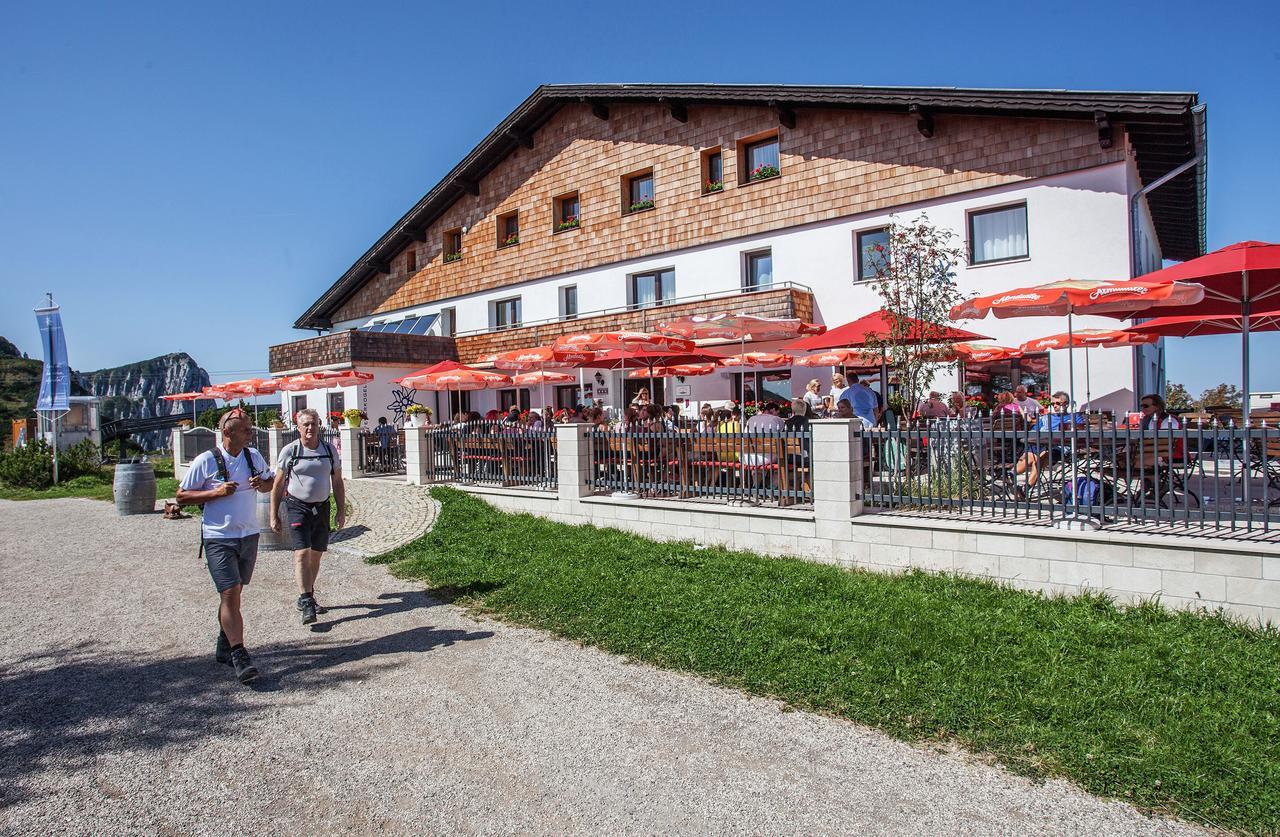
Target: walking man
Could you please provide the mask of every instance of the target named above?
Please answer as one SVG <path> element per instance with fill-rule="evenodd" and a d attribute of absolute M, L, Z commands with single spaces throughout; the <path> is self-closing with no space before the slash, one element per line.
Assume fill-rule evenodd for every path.
<path fill-rule="evenodd" d="M 297 605 L 303 626 L 315 623 L 318 613 L 325 613 L 315 600 L 315 584 L 322 554 L 327 550 L 330 532 L 330 494 L 336 504 L 336 523 L 339 530 L 345 526 L 345 489 L 338 451 L 320 437 L 320 419 L 316 410 L 299 410 L 297 421 L 300 438 L 280 450 L 271 501 L 271 528 L 279 534 L 282 528 L 281 513 L 282 507 L 295 560 L 295 576 L 299 591 Z"/>
<path fill-rule="evenodd" d="M 203 505 L 202 532 L 202 550 L 219 596 L 219 631 L 215 654 L 217 662 L 231 665 L 240 681 L 247 684 L 259 675 L 244 647 L 241 599 L 243 587 L 249 584 L 256 563 L 259 535 L 255 492 L 267 493 L 273 489 L 273 475 L 268 464 L 259 452 L 248 446 L 253 430 L 249 417 L 238 407 L 225 414 L 219 423 L 222 441 L 212 450 L 201 453 L 193 461 L 178 490 L 176 500 L 180 505 Z"/>

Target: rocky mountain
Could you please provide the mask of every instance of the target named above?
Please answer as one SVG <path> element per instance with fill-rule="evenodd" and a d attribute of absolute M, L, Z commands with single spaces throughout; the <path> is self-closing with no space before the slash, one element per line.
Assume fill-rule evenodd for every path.
<path fill-rule="evenodd" d="M 197 390 L 210 384 L 209 375 L 187 353 L 179 352 L 125 365 L 88 372 L 72 371 L 72 393 L 81 395 L 90 394 L 102 397 L 102 419 L 147 417 L 190 411 L 190 402 L 171 402 L 159 400 L 162 394 Z M 0 432 L 7 436 L 10 429 L 9 419 L 32 416 L 43 364 L 40 360 L 23 358 L 18 348 L 0 336 Z M 168 435 L 166 430 L 137 435 L 137 440 L 149 450 L 162 446 Z"/>

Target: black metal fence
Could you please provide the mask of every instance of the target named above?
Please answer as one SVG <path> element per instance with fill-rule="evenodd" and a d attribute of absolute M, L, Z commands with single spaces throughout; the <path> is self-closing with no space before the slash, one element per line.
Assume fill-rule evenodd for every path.
<path fill-rule="evenodd" d="M 590 462 L 590 484 L 596 491 L 682 499 L 788 506 L 813 504 L 811 469 L 812 437 L 808 429 L 731 432 L 682 430 L 656 431 L 596 430 L 589 432 Z"/>
<path fill-rule="evenodd" d="M 197 427 L 183 432 L 181 437 L 182 461 L 189 464 L 196 456 L 205 451 L 211 450 L 215 447 L 217 440 L 217 435 L 215 431 L 209 428 Z"/>
<path fill-rule="evenodd" d="M 367 474 L 405 474 L 404 431 L 387 425 L 389 429 L 383 432 L 373 431 L 361 431 L 358 437 L 358 462 L 360 470 Z"/>
<path fill-rule="evenodd" d="M 541 425 L 512 424 L 501 421 L 475 421 L 442 426 L 432 430 L 428 437 L 432 452 L 430 468 L 435 479 L 450 479 L 462 483 L 553 490 L 558 486 L 556 444 L 554 427 L 545 428 Z"/>
<path fill-rule="evenodd" d="M 1154 530 L 1234 537 L 1280 537 L 1280 428 L 1264 426 L 1248 428 L 1202 424 L 1145 428 L 1119 425 L 1091 416 L 1074 421 L 1044 417 L 1029 429 L 1013 417 L 941 420 L 904 429 L 861 430 L 865 460 L 863 498 L 866 507 L 1025 521 L 1088 520 L 1100 525 L 1125 525 Z"/>

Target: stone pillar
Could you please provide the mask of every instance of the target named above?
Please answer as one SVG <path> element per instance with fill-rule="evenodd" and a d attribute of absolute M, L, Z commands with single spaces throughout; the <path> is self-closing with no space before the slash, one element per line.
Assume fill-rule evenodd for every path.
<path fill-rule="evenodd" d="M 278 428 L 268 428 L 268 446 L 269 464 L 274 468 L 279 459 L 280 452 L 283 446 L 282 440 L 283 430 Z"/>
<path fill-rule="evenodd" d="M 581 514 L 576 504 L 582 497 L 591 496 L 592 490 L 588 483 L 591 466 L 588 433 L 591 429 L 590 422 L 555 425 L 556 436 L 558 495 L 561 500 L 576 505 L 568 514 Z"/>
<path fill-rule="evenodd" d="M 360 428 L 343 426 L 339 430 L 342 449 L 341 461 L 343 478 L 348 480 L 363 476 L 364 473 L 360 466 L 360 447 L 361 441 Z"/>
<path fill-rule="evenodd" d="M 405 462 L 407 483 L 413 485 L 422 485 L 431 484 L 437 481 L 434 468 L 435 446 L 438 436 L 433 427 L 405 427 Z"/>
<path fill-rule="evenodd" d="M 846 542 L 851 537 L 850 518 L 863 514 L 861 497 L 863 474 L 863 455 L 861 439 L 855 432 L 863 427 L 859 419 L 823 419 L 811 421 L 813 438 L 812 471 L 816 533 L 817 537 Z"/>
<path fill-rule="evenodd" d="M 171 447 L 173 454 L 173 475 L 175 479 L 181 479 L 181 470 L 186 463 L 183 461 L 182 438 L 183 429 L 180 427 L 175 427 L 171 429 Z"/>

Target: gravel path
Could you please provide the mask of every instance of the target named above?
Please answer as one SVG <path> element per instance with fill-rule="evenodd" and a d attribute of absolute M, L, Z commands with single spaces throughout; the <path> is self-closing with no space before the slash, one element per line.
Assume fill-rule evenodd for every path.
<path fill-rule="evenodd" d="M 237 684 L 227 668 L 213 663 L 214 597 L 206 572 L 196 560 L 196 520 L 164 521 L 159 515 L 119 518 L 109 504 L 81 499 L 0 505 L 0 833 L 193 833 L 676 832 L 978 834 L 988 833 L 1147 834 L 1195 833 L 1187 825 L 1146 818 L 1123 804 L 1097 800 L 1061 782 L 1035 784 L 962 757 L 913 748 L 852 724 L 808 714 L 551 638 L 540 632 L 473 620 L 346 552 L 327 556 L 318 595 L 330 609 L 314 633 L 298 624 L 287 554 L 264 553 L 245 599 L 248 645 L 264 675 L 252 689 Z M 376 529 L 370 505 L 362 525 Z"/>

